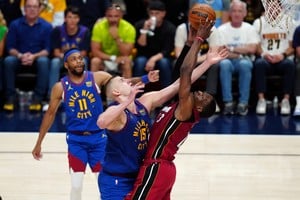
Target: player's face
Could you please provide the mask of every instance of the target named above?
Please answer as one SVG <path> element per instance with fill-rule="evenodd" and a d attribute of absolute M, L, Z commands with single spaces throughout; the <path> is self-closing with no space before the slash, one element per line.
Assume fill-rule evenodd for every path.
<path fill-rule="evenodd" d="M 124 79 L 126 78 L 120 77 L 119 76 L 114 78 L 114 88 L 120 92 L 121 94 L 126 95 L 126 96 L 130 94 L 131 88 L 131 81 L 130 83 L 129 79 Z"/>
<path fill-rule="evenodd" d="M 197 91 L 195 92 L 194 93 L 194 107 L 200 112 L 202 111 L 204 107 L 208 105 L 213 98 L 210 94 L 209 94 L 205 92 Z"/>
<path fill-rule="evenodd" d="M 71 54 L 67 59 L 67 68 L 69 72 L 70 73 L 76 76 L 81 76 L 83 74 L 85 66 L 84 59 L 79 52 L 78 52 Z"/>

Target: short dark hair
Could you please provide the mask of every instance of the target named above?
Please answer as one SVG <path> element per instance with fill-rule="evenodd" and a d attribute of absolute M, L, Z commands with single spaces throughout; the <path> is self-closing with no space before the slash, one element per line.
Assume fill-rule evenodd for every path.
<path fill-rule="evenodd" d="M 165 11 L 166 9 L 164 2 L 163 2 L 159 0 L 151 0 L 148 5 L 148 10 L 154 10 Z"/>
<path fill-rule="evenodd" d="M 204 107 L 203 108 L 201 112 L 199 114 L 201 118 L 208 118 L 212 116 L 215 112 L 216 108 L 216 102 L 214 98 L 212 98 L 210 102 Z"/>
<path fill-rule="evenodd" d="M 80 18 L 80 11 L 78 7 L 74 6 L 69 6 L 65 9 L 64 13 L 64 17 L 66 17 L 68 13 L 71 13 L 79 16 Z"/>

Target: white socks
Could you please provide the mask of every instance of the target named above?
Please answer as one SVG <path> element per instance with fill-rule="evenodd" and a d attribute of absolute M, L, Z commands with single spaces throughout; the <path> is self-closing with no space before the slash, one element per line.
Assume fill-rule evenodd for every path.
<path fill-rule="evenodd" d="M 71 172 L 71 189 L 70 200 L 81 200 L 82 187 L 83 183 L 84 172 Z"/>

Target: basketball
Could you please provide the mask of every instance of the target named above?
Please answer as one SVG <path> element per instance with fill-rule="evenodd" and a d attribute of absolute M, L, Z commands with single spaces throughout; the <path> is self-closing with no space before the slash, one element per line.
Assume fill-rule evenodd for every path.
<path fill-rule="evenodd" d="M 197 3 L 191 8 L 189 12 L 188 19 L 191 25 L 194 29 L 198 29 L 200 24 L 203 24 L 206 20 L 207 18 L 212 21 L 215 21 L 216 19 L 216 14 L 212 7 L 206 4 L 201 4 Z"/>

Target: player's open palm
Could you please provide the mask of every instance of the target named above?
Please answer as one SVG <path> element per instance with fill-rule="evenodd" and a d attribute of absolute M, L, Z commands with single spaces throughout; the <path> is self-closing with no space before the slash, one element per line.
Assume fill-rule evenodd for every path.
<path fill-rule="evenodd" d="M 133 102 L 137 94 L 143 92 L 144 90 L 145 84 L 141 82 L 136 83 L 138 84 L 133 85 L 130 93 L 128 97 L 128 99 L 131 103 L 132 100 Z"/>
<path fill-rule="evenodd" d="M 219 46 L 221 47 L 214 47 L 210 48 L 207 54 L 207 56 L 206 61 L 210 63 L 211 65 L 215 64 L 228 57 L 229 53 L 228 49 L 224 46 Z"/>

